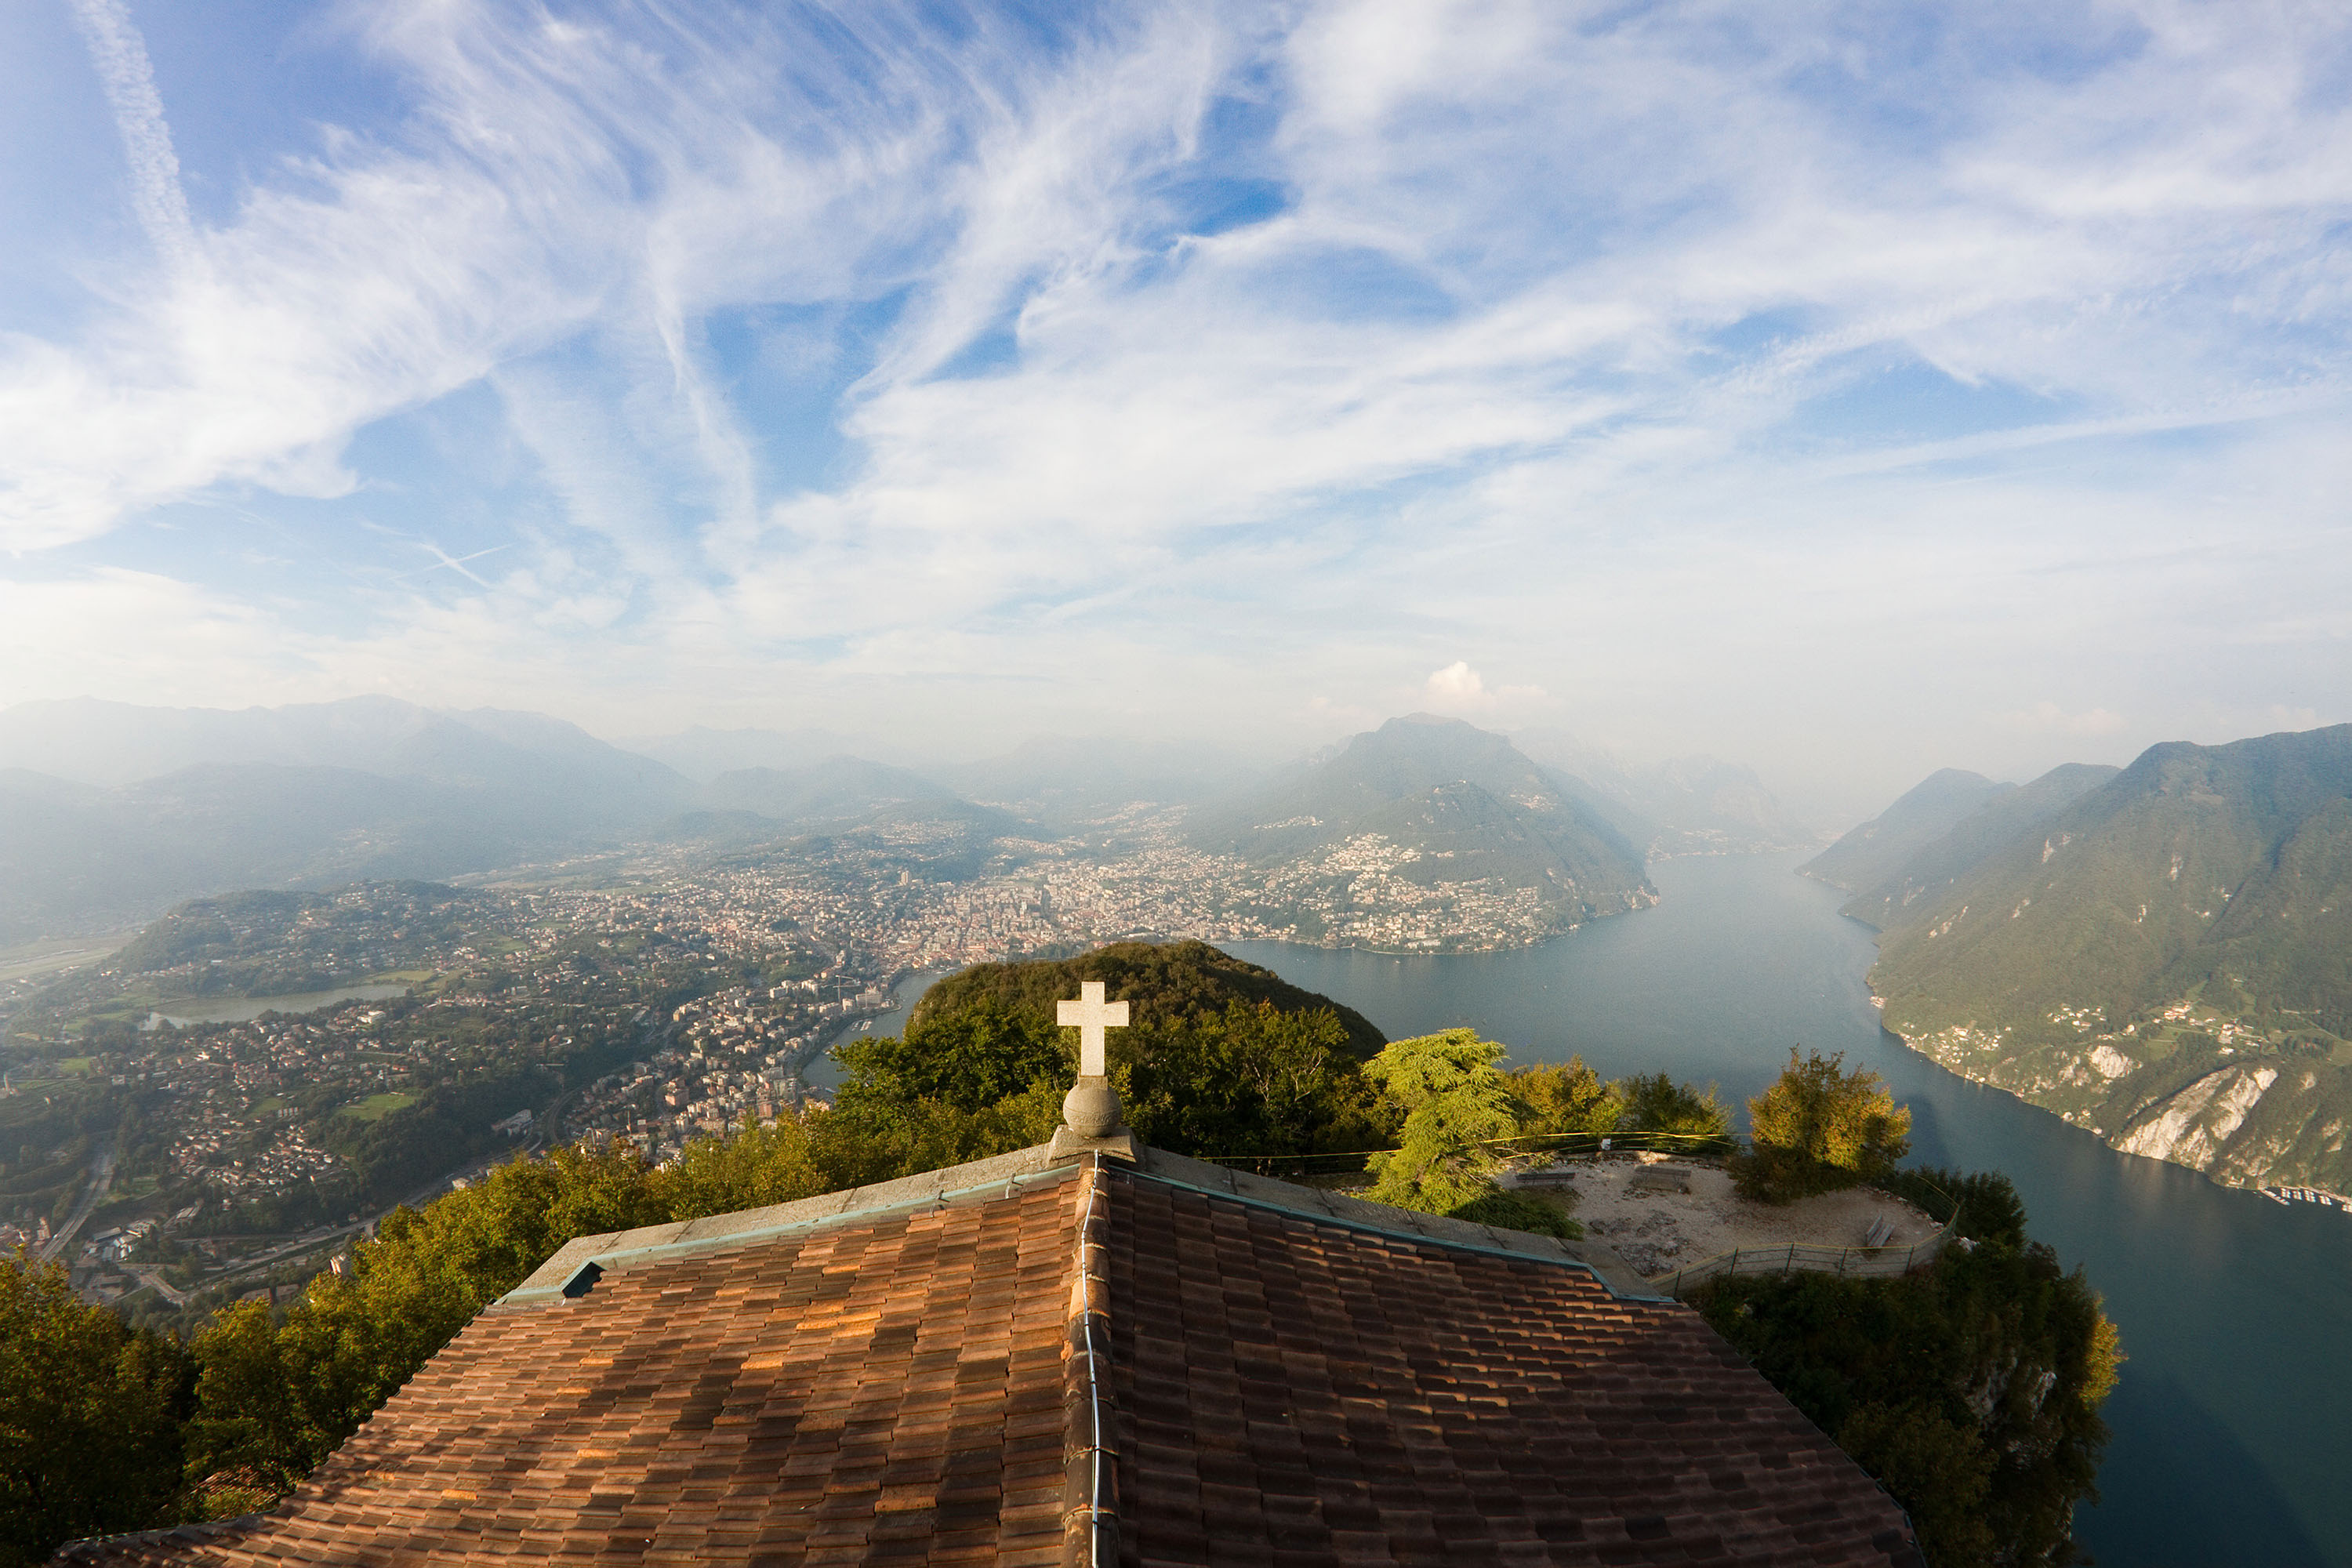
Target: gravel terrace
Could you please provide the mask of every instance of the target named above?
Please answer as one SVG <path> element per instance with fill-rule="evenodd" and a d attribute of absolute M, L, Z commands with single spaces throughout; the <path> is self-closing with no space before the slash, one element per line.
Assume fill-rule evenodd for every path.
<path fill-rule="evenodd" d="M 1874 1189 L 1859 1188 L 1824 1194 L 1777 1207 L 1751 1202 L 1735 1193 L 1728 1173 L 1711 1165 L 1636 1154 L 1559 1164 L 1520 1173 L 1512 1184 L 1536 1194 L 1576 1194 L 1570 1211 L 1592 1237 L 1603 1241 L 1643 1274 L 1653 1276 L 1730 1250 L 1795 1245 L 1860 1247 L 1874 1220 L 1885 1219 L 1893 1231 L 1885 1245 L 1903 1247 L 1929 1238 L 1938 1226 L 1914 1205 Z M 1671 1190 L 1677 1176 L 1689 1185 L 1687 1194 Z"/>

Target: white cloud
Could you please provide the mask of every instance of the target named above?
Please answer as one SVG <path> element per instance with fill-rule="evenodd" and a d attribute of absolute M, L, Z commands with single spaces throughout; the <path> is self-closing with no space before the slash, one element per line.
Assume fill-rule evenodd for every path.
<path fill-rule="evenodd" d="M 175 263 L 47 335 L 0 340 L 0 549 L 59 552 L 37 593 L 163 591 L 121 529 L 182 498 L 302 496 L 320 595 L 370 584 L 341 630 L 196 566 L 138 647 L 181 636 L 235 701 L 316 679 L 594 705 L 636 728 L 792 701 L 813 721 L 877 706 L 953 729 L 1138 703 L 1267 735 L 1415 702 L 1479 717 L 1575 700 L 1580 722 L 1646 749 L 1806 752 L 1851 710 L 1916 714 L 1896 750 L 2117 738 L 2195 701 L 2254 714 L 2347 636 L 2343 351 L 2352 317 L 2352 113 L 2320 72 L 2347 27 L 2321 10 L 1994 6 L 1882 36 L 1871 13 L 1798 5 L 1764 31 L 1726 8 L 1311 3 L 1293 12 L 1145 4 L 1070 12 L 1049 26 L 890 6 L 516 9 L 475 1 L 354 6 L 352 40 L 401 85 L 397 117 L 341 130 L 304 160 L 259 163 L 228 218 L 190 226 L 152 76 L 121 0 L 76 0 L 131 156 L 130 205 Z M 441 475 L 479 538 L 429 529 L 453 556 L 503 543 L 476 572 L 391 587 L 352 521 L 419 477 L 350 437 L 484 384 L 510 472 Z M 1282 192 L 1280 215 L 1212 235 L 1184 234 L 1182 184 L 1220 173 Z M 14 686 L 139 677 L 103 652 L 13 666 Z M 757 374 L 726 340 L 761 311 L 789 315 Z M 781 422 L 759 376 L 803 373 L 823 405 Z M 2109 706 L 2015 705 L 2060 668 Z M 2226 658 L 2192 671 L 2173 631 L 2190 623 Z M 60 615 L 41 624 L 66 651 L 96 636 Z M 256 659 L 201 629 L 233 624 L 270 656 Z M 1524 683 L 1490 689 L 1461 650 Z"/>
<path fill-rule="evenodd" d="M 1430 673 L 1417 695 L 1427 706 L 1438 711 L 1457 714 L 1491 714 L 1507 707 L 1517 708 L 1544 701 L 1548 695 L 1539 685 L 1509 685 L 1489 689 L 1481 673 L 1462 659 Z"/>

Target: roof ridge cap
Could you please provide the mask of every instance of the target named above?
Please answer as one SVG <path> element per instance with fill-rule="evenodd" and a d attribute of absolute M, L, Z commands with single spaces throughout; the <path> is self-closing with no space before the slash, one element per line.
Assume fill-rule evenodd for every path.
<path fill-rule="evenodd" d="M 1073 1204 L 1075 1243 L 1071 1261 L 1070 1310 L 1065 1340 L 1065 1477 L 1061 1563 L 1067 1568 L 1093 1568 L 1118 1561 L 1119 1513 L 1118 1477 L 1118 1433 L 1111 1385 L 1108 1259 L 1109 1218 L 1101 1200 L 1106 1168 L 1102 1152 L 1096 1152 L 1081 1168 Z"/>

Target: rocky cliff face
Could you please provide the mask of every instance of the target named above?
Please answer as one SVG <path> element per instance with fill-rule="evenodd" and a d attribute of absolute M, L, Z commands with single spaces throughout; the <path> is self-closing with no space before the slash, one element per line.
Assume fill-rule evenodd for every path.
<path fill-rule="evenodd" d="M 2222 1184 L 2252 1187 L 2306 1184 L 2339 1191 L 2352 1189 L 2352 1049 L 2340 1046 L 2325 1052 L 2285 1045 L 2185 1000 L 2149 1024 L 2097 1033 L 2086 1008 L 2074 1012 L 2079 1038 L 2067 1044 L 2021 1038 L 2022 1031 L 1963 1025 L 1907 1031 L 1897 1018 L 1887 1025 L 1913 1046 L 1964 1077 L 2015 1094 L 2095 1133 L 2122 1152 L 2170 1161 L 2204 1173 Z"/>

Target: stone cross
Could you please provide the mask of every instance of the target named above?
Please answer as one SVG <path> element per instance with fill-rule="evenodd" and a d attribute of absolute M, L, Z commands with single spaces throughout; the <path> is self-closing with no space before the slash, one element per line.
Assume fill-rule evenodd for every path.
<path fill-rule="evenodd" d="M 1128 1001 L 1105 1002 L 1105 983 L 1088 980 L 1081 983 L 1081 998 L 1057 1002 L 1057 1020 L 1060 1025 L 1081 1028 L 1080 1078 L 1105 1077 L 1106 1028 L 1129 1026 L 1129 1008 Z"/>

